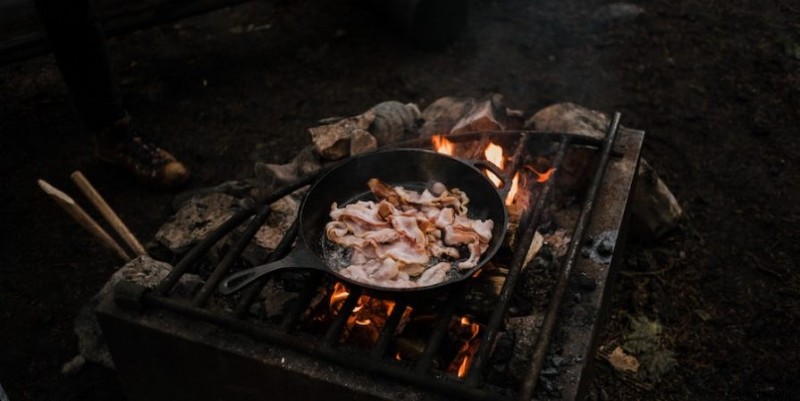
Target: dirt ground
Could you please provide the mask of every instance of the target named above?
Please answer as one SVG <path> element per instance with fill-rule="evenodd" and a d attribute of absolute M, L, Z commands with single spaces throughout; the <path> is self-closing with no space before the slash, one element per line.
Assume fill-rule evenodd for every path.
<path fill-rule="evenodd" d="M 800 117 L 800 7 L 794 1 L 637 1 L 644 14 L 609 14 L 606 2 L 589 0 L 471 1 L 468 30 L 445 50 L 419 50 L 349 0 L 253 2 L 112 39 L 109 43 L 113 66 L 130 111 L 139 126 L 190 164 L 195 176 L 189 188 L 200 188 L 251 175 L 253 161 L 283 162 L 309 142 L 306 129 L 323 117 L 358 114 L 380 101 L 393 99 L 425 106 L 441 95 L 478 96 L 502 92 L 509 105 L 530 113 L 555 102 L 570 101 L 603 111 L 622 111 L 624 125 L 648 131 L 644 153 L 676 195 L 688 216 L 677 231 L 655 244 L 631 243 L 602 343 L 611 346 L 625 336 L 633 316 L 645 316 L 664 325 L 664 345 L 676 354 L 677 367 L 657 383 L 626 380 L 600 361 L 594 387 L 596 399 L 711 400 L 800 400 L 796 387 L 800 374 L 800 276 L 797 265 L 800 189 L 798 185 Z M 78 353 L 72 326 L 74 315 L 120 265 L 38 190 L 35 181 L 41 177 L 77 196 L 68 174 L 80 168 L 140 238 L 150 239 L 169 214 L 173 193 L 151 190 L 93 160 L 91 144 L 72 114 L 68 95 L 50 55 L 0 68 L 0 122 L 3 238 L 0 271 L 0 382 L 12 400 L 112 400 L 125 399 L 112 371 L 88 363 L 77 375 L 62 376 L 60 367 Z"/>

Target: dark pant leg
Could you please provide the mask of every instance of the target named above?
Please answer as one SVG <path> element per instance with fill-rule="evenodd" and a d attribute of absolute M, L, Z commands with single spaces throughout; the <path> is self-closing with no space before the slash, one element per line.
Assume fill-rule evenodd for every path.
<path fill-rule="evenodd" d="M 95 19 L 88 0 L 35 0 L 39 15 L 47 31 L 51 46 L 63 78 L 71 94 L 78 115 L 90 131 L 104 127 L 125 116 L 119 91 L 112 77 L 104 37 Z"/>

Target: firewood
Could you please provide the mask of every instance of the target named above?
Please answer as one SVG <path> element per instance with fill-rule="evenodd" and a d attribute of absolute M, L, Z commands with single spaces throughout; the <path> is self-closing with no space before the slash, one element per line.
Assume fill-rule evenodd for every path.
<path fill-rule="evenodd" d="M 311 128 L 309 129 L 316 152 L 326 160 L 337 160 L 349 156 L 351 138 L 355 131 L 360 130 L 367 130 L 375 118 L 375 113 L 371 110 L 357 116 L 343 119 L 335 123 Z"/>
<path fill-rule="evenodd" d="M 488 131 L 505 130 L 507 118 L 506 113 L 506 108 L 501 95 L 493 95 L 491 98 L 476 105 L 465 115 L 460 118 L 449 132 L 452 134 L 480 131 Z"/>
<path fill-rule="evenodd" d="M 442 97 L 431 104 L 423 111 L 421 116 L 424 121 L 419 133 L 423 137 L 429 137 L 436 134 L 440 135 L 449 133 L 459 120 L 473 109 L 477 103 L 476 99 L 468 98 Z"/>

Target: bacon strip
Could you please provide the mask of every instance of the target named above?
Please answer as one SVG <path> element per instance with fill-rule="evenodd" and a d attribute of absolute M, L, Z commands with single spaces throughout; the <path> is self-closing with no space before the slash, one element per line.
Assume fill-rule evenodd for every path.
<path fill-rule="evenodd" d="M 336 203 L 332 204 L 330 215 L 333 220 L 326 225 L 326 237 L 331 241 L 344 247 L 352 249 L 351 264 L 338 272 L 344 276 L 359 282 L 389 288 L 403 288 L 434 285 L 447 280 L 448 272 L 454 269 L 462 270 L 475 267 L 491 241 L 494 222 L 490 220 L 475 220 L 467 218 L 469 198 L 457 188 L 449 190 L 440 183 L 434 184 L 435 191 L 424 190 L 420 193 L 400 187 L 393 187 L 376 179 L 370 179 L 368 186 L 379 202 L 359 201 L 340 208 Z M 466 258 L 458 253 L 457 245 L 466 245 L 470 253 Z"/>

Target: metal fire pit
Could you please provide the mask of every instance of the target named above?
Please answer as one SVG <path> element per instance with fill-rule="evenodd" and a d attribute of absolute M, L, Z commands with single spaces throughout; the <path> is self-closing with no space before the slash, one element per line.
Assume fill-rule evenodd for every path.
<path fill-rule="evenodd" d="M 294 328 L 319 282 L 312 282 L 279 325 L 255 321 L 245 316 L 264 283 L 263 279 L 246 289 L 234 311 L 226 314 L 206 306 L 216 288 L 269 214 L 269 204 L 314 180 L 313 176 L 275 193 L 257 210 L 246 210 L 238 214 L 190 251 L 154 291 L 123 282 L 96 310 L 122 384 L 131 400 L 218 400 L 309 399 L 358 400 L 531 399 L 548 355 L 557 346 L 560 359 L 567 361 L 548 385 L 560 388 L 563 400 L 583 400 L 596 348 L 595 341 L 610 300 L 615 269 L 621 260 L 630 201 L 644 135 L 643 131 L 618 130 L 619 114 L 611 122 L 605 139 L 599 140 L 567 134 L 529 132 L 520 135 L 510 172 L 519 171 L 531 137 L 549 139 L 558 146 L 552 165 L 558 168 L 572 145 L 596 148 L 598 162 L 584 196 L 580 214 L 572 230 L 571 243 L 560 267 L 540 334 L 530 353 L 531 366 L 526 380 L 517 388 L 501 388 L 486 383 L 485 374 L 497 335 L 507 315 L 509 301 L 516 288 L 525 255 L 542 218 L 554 179 L 543 186 L 521 219 L 516 248 L 503 289 L 480 333 L 481 343 L 465 378 L 457 378 L 430 366 L 462 291 L 454 290 L 440 308 L 422 357 L 413 364 L 398 363 L 385 354 L 404 308 L 397 305 L 371 350 L 348 347 L 337 342 L 349 313 L 340 313 L 323 336 L 313 337 Z M 249 227 L 190 301 L 169 297 L 170 290 L 208 248 L 255 213 Z M 276 258 L 287 252 L 296 235 L 296 226 L 281 242 L 271 258 Z M 360 294 L 353 290 L 341 310 L 351 310 Z M 603 249 L 585 247 L 588 238 L 604 243 Z M 476 133 L 460 139 L 480 138 L 493 133 Z"/>

